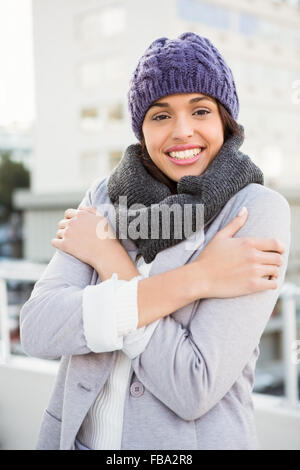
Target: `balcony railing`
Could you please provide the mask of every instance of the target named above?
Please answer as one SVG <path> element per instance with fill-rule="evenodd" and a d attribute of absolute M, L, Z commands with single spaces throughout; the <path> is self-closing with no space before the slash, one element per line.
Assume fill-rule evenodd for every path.
<path fill-rule="evenodd" d="M 287 403 L 291 406 L 299 405 L 298 376 L 298 367 L 300 363 L 300 359 L 298 361 L 298 355 L 300 357 L 300 353 L 297 354 L 298 348 L 300 352 L 300 342 L 297 338 L 296 298 L 300 295 L 300 288 L 292 283 L 285 283 L 281 291 L 280 296 L 282 300 L 283 330 L 283 356 L 285 376 L 284 378 L 285 396 Z"/>
<path fill-rule="evenodd" d="M 24 260 L 2 260 L 0 263 L 0 363 L 5 364 L 9 364 L 11 357 L 11 346 L 9 309 L 8 302 L 8 282 L 11 281 L 34 284 L 41 276 L 47 265 L 45 264 L 34 263 Z"/>

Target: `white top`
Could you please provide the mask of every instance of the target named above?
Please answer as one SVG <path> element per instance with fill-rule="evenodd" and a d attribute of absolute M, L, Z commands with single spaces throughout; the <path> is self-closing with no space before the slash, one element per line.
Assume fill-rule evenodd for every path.
<path fill-rule="evenodd" d="M 137 276 L 129 281 L 119 280 L 116 272 L 110 278 L 96 285 L 85 287 L 83 295 L 83 324 L 88 347 L 94 352 L 117 351 L 112 369 L 106 382 L 85 418 L 77 436 L 78 440 L 90 449 L 101 450 L 121 450 L 121 445 L 124 407 L 132 359 L 144 351 L 160 319 L 150 324 L 138 329 L 137 286 L 138 280 L 148 277 L 152 263 L 146 264 L 142 255 L 137 261 L 136 265 L 141 275 Z"/>

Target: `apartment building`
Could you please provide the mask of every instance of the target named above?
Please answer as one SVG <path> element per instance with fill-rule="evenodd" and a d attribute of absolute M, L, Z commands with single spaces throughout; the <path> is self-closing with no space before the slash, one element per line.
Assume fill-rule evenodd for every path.
<path fill-rule="evenodd" d="M 163 36 L 174 38 L 184 31 L 191 31 L 208 37 L 219 49 L 231 67 L 236 81 L 240 102 L 239 122 L 245 126 L 246 138 L 242 148 L 264 171 L 267 185 L 280 189 L 292 200 L 298 220 L 300 200 L 298 192 L 300 169 L 299 149 L 300 143 L 300 1 L 248 0 L 171 0 L 144 2 L 134 0 L 33 0 L 33 19 L 36 109 L 36 122 L 34 128 L 34 157 L 30 191 L 18 190 L 15 195 L 15 204 L 24 210 L 25 258 L 34 261 L 48 261 L 54 252 L 50 242 L 66 207 L 77 205 L 92 182 L 100 176 L 106 176 L 119 161 L 125 148 L 136 140 L 131 129 L 127 106 L 127 92 L 130 78 L 139 58 L 154 39 Z"/>

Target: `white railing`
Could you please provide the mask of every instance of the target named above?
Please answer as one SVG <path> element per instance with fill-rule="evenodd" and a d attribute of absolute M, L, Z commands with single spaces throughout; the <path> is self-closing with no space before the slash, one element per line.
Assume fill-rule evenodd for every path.
<path fill-rule="evenodd" d="M 298 375 L 298 368 L 300 361 L 295 360 L 297 355 L 293 354 L 298 345 L 297 336 L 296 298 L 300 295 L 300 288 L 292 283 L 285 283 L 281 291 L 280 296 L 282 300 L 283 330 L 283 351 L 284 369 L 285 375 L 284 379 L 285 391 L 285 399 L 289 406 L 299 406 Z"/>
<path fill-rule="evenodd" d="M 0 261 L 0 363 L 5 364 L 9 363 L 11 356 L 11 351 L 10 330 L 9 323 L 8 300 L 7 282 L 11 280 L 15 281 L 35 283 L 41 276 L 47 265 L 45 264 L 35 263 L 24 260 L 6 260 L 4 261 Z"/>
<path fill-rule="evenodd" d="M 0 357 L 0 363 L 7 363 L 9 359 L 10 355 L 10 338 L 9 325 L 8 310 L 7 305 L 8 307 L 7 294 L 7 288 L 6 279 L 1 276 L 0 279 L 0 338 L 0 344 L 1 348 Z"/>

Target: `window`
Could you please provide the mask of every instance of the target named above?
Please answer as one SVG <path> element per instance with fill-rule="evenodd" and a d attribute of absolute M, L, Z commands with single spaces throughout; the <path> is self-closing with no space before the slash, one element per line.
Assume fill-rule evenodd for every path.
<path fill-rule="evenodd" d="M 98 48 L 102 43 L 103 39 L 109 39 L 119 35 L 125 30 L 126 24 L 126 11 L 123 5 L 119 2 L 115 2 L 110 5 L 80 15 L 75 18 L 75 36 L 83 48 L 87 49 Z"/>
<path fill-rule="evenodd" d="M 293 7 L 299 7 L 300 3 L 299 0 L 285 0 L 288 2 L 286 3 Z"/>
<path fill-rule="evenodd" d="M 120 5 L 114 5 L 107 8 L 103 10 L 100 21 L 101 25 L 102 33 L 104 36 L 109 37 L 121 33 L 125 28 L 125 12 L 124 8 Z"/>
<path fill-rule="evenodd" d="M 80 118 L 80 127 L 81 131 L 88 133 L 100 132 L 103 129 L 104 125 L 104 119 L 103 112 L 102 112 L 95 106 L 91 106 L 89 107 L 85 107 L 81 109 Z"/>
<path fill-rule="evenodd" d="M 115 103 L 117 104 L 112 104 L 108 106 L 107 113 L 107 120 L 108 124 L 112 124 L 119 123 L 122 121 L 123 117 L 123 107 L 121 103 Z"/>
<path fill-rule="evenodd" d="M 102 65 L 100 61 L 93 61 L 95 62 L 90 61 L 83 64 L 79 67 L 79 79 L 81 88 L 88 90 L 89 89 L 101 88 L 104 84 L 103 83 L 103 69 Z"/>
<path fill-rule="evenodd" d="M 106 103 L 102 102 L 101 104 L 88 106 L 83 107 L 80 112 L 80 130 L 85 133 L 100 133 L 105 127 L 113 125 L 122 123 L 123 117 L 123 104 L 118 102 L 116 103 Z"/>
<path fill-rule="evenodd" d="M 87 61 L 79 65 L 78 72 L 78 76 L 79 86 L 84 90 L 99 90 L 118 83 L 124 77 L 124 59 L 118 56 L 113 57 L 109 56 L 110 57 L 104 57 L 101 61 L 100 59 L 91 61 Z"/>
<path fill-rule="evenodd" d="M 124 75 L 124 60 L 120 57 L 107 57 L 103 62 L 103 66 L 104 78 L 107 83 L 120 80 Z"/>
<path fill-rule="evenodd" d="M 258 18 L 254 15 L 244 14 L 246 13 L 241 13 L 239 16 L 238 30 L 240 33 L 248 36 L 258 34 L 260 29 L 260 22 Z"/>
<path fill-rule="evenodd" d="M 230 29 L 231 27 L 231 13 L 228 9 L 198 0 L 177 0 L 177 11 L 179 16 L 185 20 L 189 21 L 198 22 L 205 24 L 211 27 L 217 28 Z"/>

